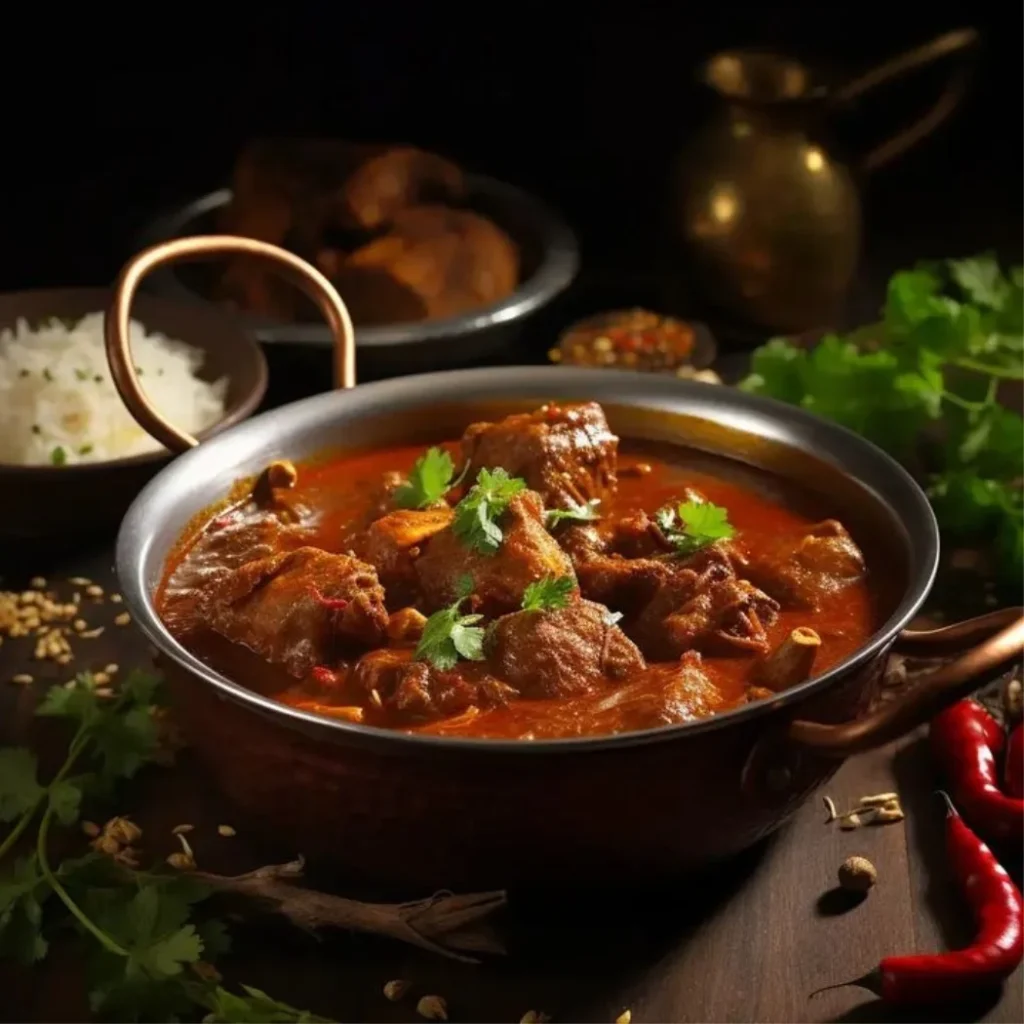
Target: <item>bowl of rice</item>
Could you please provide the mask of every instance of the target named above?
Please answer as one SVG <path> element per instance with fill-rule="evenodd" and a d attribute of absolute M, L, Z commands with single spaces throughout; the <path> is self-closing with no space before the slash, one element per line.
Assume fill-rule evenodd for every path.
<path fill-rule="evenodd" d="M 0 294 L 0 494 L 0 539 L 33 538 L 99 532 L 113 528 L 142 485 L 171 455 L 132 418 L 114 386 L 104 348 L 103 321 L 112 293 L 105 289 L 62 289 Z M 213 308 L 142 295 L 137 298 L 132 310 L 131 343 L 133 360 L 146 395 L 166 417 L 201 439 L 247 417 L 258 407 L 267 387 L 267 366 L 259 345 L 236 320 Z"/>

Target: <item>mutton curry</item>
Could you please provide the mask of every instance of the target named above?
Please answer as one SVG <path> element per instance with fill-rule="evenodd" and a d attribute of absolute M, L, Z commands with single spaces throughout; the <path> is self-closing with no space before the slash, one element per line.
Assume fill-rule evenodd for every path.
<path fill-rule="evenodd" d="M 841 522 L 808 515 L 803 502 L 736 478 L 719 463 L 670 446 L 622 442 L 612 433 L 600 405 L 554 405 L 467 428 L 461 440 L 430 448 L 396 447 L 299 466 L 276 462 L 238 499 L 214 511 L 175 551 L 159 594 L 160 615 L 181 643 L 223 674 L 292 706 L 367 725 L 447 736 L 542 739 L 617 733 L 688 721 L 766 697 L 828 669 L 862 645 L 878 625 L 863 555 Z"/>

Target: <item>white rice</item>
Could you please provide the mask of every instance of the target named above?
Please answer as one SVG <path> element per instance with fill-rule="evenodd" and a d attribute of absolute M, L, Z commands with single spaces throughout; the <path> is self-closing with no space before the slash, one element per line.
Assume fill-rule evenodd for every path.
<path fill-rule="evenodd" d="M 57 319 L 33 327 L 20 319 L 14 329 L 0 330 L 0 463 L 56 465 L 109 460 L 159 450 L 163 447 L 138 426 L 125 407 L 111 379 L 103 342 L 103 313 L 89 314 L 72 326 Z M 131 321 L 131 348 L 141 383 L 148 397 L 168 420 L 191 434 L 214 425 L 224 414 L 227 379 L 212 384 L 196 377 L 205 355 L 189 345 L 146 330 L 142 324 Z"/>

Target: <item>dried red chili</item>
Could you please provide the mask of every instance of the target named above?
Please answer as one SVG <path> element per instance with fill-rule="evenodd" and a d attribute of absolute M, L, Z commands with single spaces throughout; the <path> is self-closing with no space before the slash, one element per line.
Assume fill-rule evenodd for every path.
<path fill-rule="evenodd" d="M 1007 795 L 1013 798 L 1024 798 L 1024 725 L 1018 723 L 1011 731 L 1006 749 L 1006 756 L 1004 772 L 1005 788 Z"/>
<path fill-rule="evenodd" d="M 908 1005 L 932 1005 L 962 1000 L 977 990 L 998 985 L 1016 969 L 1024 954 L 1022 935 L 1024 911 L 1020 892 L 989 849 L 967 826 L 947 797 L 946 847 L 952 871 L 961 884 L 979 926 L 973 944 L 965 949 L 948 953 L 886 957 L 875 971 L 846 984 L 865 987 L 889 1003 Z"/>
<path fill-rule="evenodd" d="M 930 732 L 932 748 L 946 775 L 955 801 L 974 828 L 989 839 L 1019 843 L 1024 839 L 1024 799 L 1008 795 L 1001 790 L 998 757 L 1007 740 L 1002 728 L 986 709 L 973 700 L 963 700 L 940 713 L 932 722 Z"/>

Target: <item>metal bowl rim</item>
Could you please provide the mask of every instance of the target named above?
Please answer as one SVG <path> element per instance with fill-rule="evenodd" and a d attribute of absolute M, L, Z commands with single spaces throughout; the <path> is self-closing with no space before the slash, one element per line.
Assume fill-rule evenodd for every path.
<path fill-rule="evenodd" d="M 243 422 L 175 460 L 149 482 L 126 513 L 116 544 L 116 566 L 124 598 L 136 624 L 161 653 L 228 699 L 290 727 L 324 738 L 394 753 L 529 756 L 607 751 L 676 740 L 756 718 L 813 696 L 882 655 L 919 610 L 933 585 L 939 562 L 939 534 L 936 519 L 924 493 L 905 469 L 879 448 L 845 428 L 781 402 L 716 385 L 618 370 L 535 367 L 504 367 L 498 377 L 489 369 L 468 369 L 416 375 L 363 385 L 351 392 L 330 392 L 295 402 Z M 249 690 L 210 668 L 175 640 L 156 613 L 143 570 L 160 512 L 152 509 L 170 494 L 181 491 L 200 460 L 212 461 L 231 446 L 254 455 L 272 445 L 281 453 L 281 439 L 330 422 L 353 400 L 358 401 L 357 419 L 399 398 L 427 408 L 432 400 L 457 400 L 461 393 L 479 399 L 483 392 L 487 398 L 591 398 L 612 404 L 679 412 L 708 411 L 708 419 L 743 421 L 766 428 L 793 446 L 830 461 L 857 481 L 902 526 L 908 553 L 916 549 L 918 568 L 890 617 L 862 647 L 827 672 L 775 696 L 695 721 L 612 735 L 529 741 L 430 736 L 365 726 L 324 717 L 287 706 Z M 910 530 L 876 488 L 846 467 L 853 461 L 864 461 L 875 477 L 896 488 L 910 508 Z M 192 516 L 205 506 L 190 507 Z"/>

